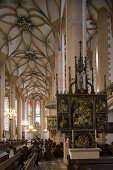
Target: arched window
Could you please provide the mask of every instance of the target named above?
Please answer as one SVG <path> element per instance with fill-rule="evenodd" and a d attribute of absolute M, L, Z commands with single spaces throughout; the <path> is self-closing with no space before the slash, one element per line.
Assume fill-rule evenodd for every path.
<path fill-rule="evenodd" d="M 5 131 L 9 131 L 9 120 L 8 116 L 9 108 L 9 101 L 8 97 L 5 97 L 4 102 L 4 129 Z"/>
<path fill-rule="evenodd" d="M 40 102 L 41 101 L 36 101 L 36 122 L 38 122 L 40 126 Z"/>

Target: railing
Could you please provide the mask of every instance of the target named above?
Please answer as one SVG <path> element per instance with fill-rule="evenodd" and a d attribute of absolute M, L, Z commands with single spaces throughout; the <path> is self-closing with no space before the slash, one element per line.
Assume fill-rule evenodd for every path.
<path fill-rule="evenodd" d="M 113 97 L 113 81 L 111 84 L 106 87 L 106 92 L 108 99 L 108 100 Z M 105 94 L 105 90 L 103 90 L 99 93 L 101 94 Z"/>

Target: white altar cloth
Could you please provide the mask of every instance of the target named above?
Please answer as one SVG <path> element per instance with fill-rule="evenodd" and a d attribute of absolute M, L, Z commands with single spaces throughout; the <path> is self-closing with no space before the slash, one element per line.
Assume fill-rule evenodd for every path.
<path fill-rule="evenodd" d="M 75 149 L 71 148 L 69 150 L 70 159 L 95 159 L 100 157 L 100 156 L 99 152 L 102 150 L 99 148 L 73 148 Z"/>

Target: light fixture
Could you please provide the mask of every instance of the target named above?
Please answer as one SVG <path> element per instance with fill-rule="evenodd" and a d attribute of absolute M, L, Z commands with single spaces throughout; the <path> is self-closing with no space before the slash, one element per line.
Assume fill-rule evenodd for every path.
<path fill-rule="evenodd" d="M 31 131 L 33 128 L 33 126 L 30 125 L 29 128 Z"/>
<path fill-rule="evenodd" d="M 47 129 L 44 129 L 44 132 L 47 132 Z"/>
<path fill-rule="evenodd" d="M 21 122 L 21 125 L 25 127 L 29 125 L 29 122 L 25 120 Z"/>
<path fill-rule="evenodd" d="M 9 109 L 7 115 L 8 113 L 8 118 L 11 120 L 16 116 L 15 111 L 14 109 Z"/>
<path fill-rule="evenodd" d="M 36 129 L 31 130 L 34 132 L 36 132 Z"/>

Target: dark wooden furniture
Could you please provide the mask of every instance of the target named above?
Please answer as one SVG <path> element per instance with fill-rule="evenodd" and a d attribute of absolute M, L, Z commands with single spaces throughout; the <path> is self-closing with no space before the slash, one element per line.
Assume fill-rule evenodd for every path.
<path fill-rule="evenodd" d="M 22 152 L 18 152 L 18 153 L 9 159 L 4 162 L 0 164 L 0 170 L 21 170 L 22 169 L 24 165 L 23 160 L 23 153 Z"/>
<path fill-rule="evenodd" d="M 1 153 L 0 154 L 0 164 L 8 159 L 9 159 L 9 154 L 7 152 L 3 152 Z"/>
<path fill-rule="evenodd" d="M 38 153 L 34 153 L 26 167 L 25 170 L 31 170 L 35 167 L 38 167 L 38 162 L 37 157 L 38 159 Z"/>
<path fill-rule="evenodd" d="M 68 160 L 67 170 L 113 170 L 113 157 L 102 157 L 98 159 L 70 159 L 70 158 L 69 154 L 67 158 Z"/>

